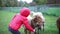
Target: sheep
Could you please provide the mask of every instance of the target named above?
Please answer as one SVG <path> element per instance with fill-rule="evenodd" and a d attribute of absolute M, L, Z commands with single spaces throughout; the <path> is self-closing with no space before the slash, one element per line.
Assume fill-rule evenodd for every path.
<path fill-rule="evenodd" d="M 29 22 L 29 23 L 34 30 L 37 26 L 38 28 L 38 34 L 39 34 L 39 28 L 41 31 L 41 27 L 43 24 L 43 31 L 44 29 L 44 25 L 45 19 L 42 14 L 40 11 L 40 13 L 38 12 L 34 13 L 33 11 L 32 15 L 33 13 L 32 17 L 30 14 L 27 18 Z M 27 29 L 25 27 L 25 32 L 26 30 L 25 34 L 27 34 Z M 31 34 L 31 32 L 28 33 Z M 36 34 L 36 33 L 37 32 L 33 33 Z"/>
<path fill-rule="evenodd" d="M 59 16 L 56 22 L 57 23 L 57 27 L 59 31 L 59 34 L 60 34 L 60 16 Z"/>

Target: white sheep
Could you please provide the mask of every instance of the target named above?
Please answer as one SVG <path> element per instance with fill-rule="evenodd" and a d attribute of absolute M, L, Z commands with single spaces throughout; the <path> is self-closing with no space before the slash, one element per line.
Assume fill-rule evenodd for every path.
<path fill-rule="evenodd" d="M 38 15 L 42 18 L 42 21 L 44 25 L 45 20 L 44 16 L 43 16 L 42 12 L 36 12 L 34 13 L 33 11 L 33 16 Z M 43 28 L 45 26 L 42 27 L 41 25 L 42 30 Z"/>

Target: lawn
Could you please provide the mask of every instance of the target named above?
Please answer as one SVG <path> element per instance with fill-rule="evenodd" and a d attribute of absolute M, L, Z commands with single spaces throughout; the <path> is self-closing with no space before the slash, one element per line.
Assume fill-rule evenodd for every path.
<path fill-rule="evenodd" d="M 0 34 L 11 34 L 8 30 L 8 24 L 13 16 L 14 15 L 17 13 L 6 11 L 0 11 Z M 56 26 L 56 23 L 57 17 L 54 16 L 44 15 L 45 19 L 45 25 L 44 29 L 46 30 L 42 31 L 41 29 L 40 33 L 43 34 L 58 34 L 58 30 Z M 24 34 L 24 28 L 22 27 L 18 30 L 23 34 Z"/>

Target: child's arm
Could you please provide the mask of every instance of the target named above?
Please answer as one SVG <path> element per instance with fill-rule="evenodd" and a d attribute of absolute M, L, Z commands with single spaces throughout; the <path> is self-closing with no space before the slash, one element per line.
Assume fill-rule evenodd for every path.
<path fill-rule="evenodd" d="M 12 19 L 13 20 L 16 16 L 15 14 Z"/>
<path fill-rule="evenodd" d="M 15 15 L 19 15 L 19 13 L 18 13 L 14 15 L 12 19 L 12 20 L 17 16 Z"/>
<path fill-rule="evenodd" d="M 28 20 L 25 20 L 24 23 L 25 27 L 29 30 L 33 32 L 35 32 L 35 30 L 28 24 Z"/>

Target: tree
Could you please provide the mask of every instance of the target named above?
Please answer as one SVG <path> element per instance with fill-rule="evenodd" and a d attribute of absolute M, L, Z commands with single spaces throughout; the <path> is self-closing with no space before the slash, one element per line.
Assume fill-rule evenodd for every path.
<path fill-rule="evenodd" d="M 56 0 L 56 4 L 60 4 L 60 0 Z"/>
<path fill-rule="evenodd" d="M 56 4 L 56 0 L 47 0 L 47 4 Z"/>
<path fill-rule="evenodd" d="M 1 0 L 0 1 L 0 6 L 1 8 L 2 4 Z"/>
<path fill-rule="evenodd" d="M 28 7 L 30 5 L 26 2 L 24 2 L 24 6 Z"/>
<path fill-rule="evenodd" d="M 13 7 L 17 6 L 17 0 L 1 0 L 1 3 L 2 7 Z"/>
<path fill-rule="evenodd" d="M 38 5 L 42 4 L 46 4 L 47 0 L 33 0 L 33 2 L 34 2 Z"/>
<path fill-rule="evenodd" d="M 12 0 L 0 0 L 0 4 L 1 2 L 0 6 L 5 7 L 19 7 L 28 6 L 28 3 L 22 1 Z"/>
<path fill-rule="evenodd" d="M 60 4 L 60 0 L 47 0 L 47 4 Z"/>
<path fill-rule="evenodd" d="M 13 7 L 17 6 L 17 0 L 7 0 L 6 2 L 6 6 L 9 7 Z"/>

